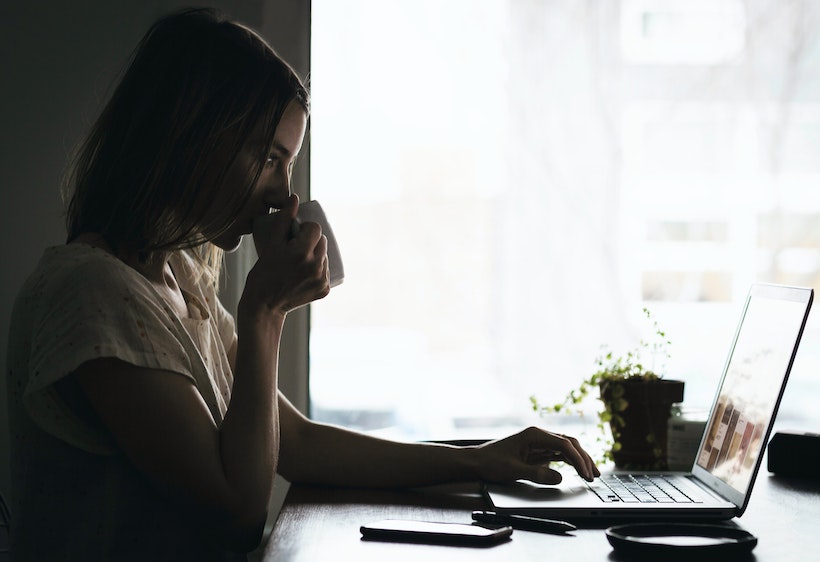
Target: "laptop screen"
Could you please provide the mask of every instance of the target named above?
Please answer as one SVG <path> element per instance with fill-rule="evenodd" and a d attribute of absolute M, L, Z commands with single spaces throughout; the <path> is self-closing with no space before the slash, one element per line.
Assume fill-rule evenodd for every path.
<path fill-rule="evenodd" d="M 770 424 L 775 413 L 805 319 L 806 309 L 805 297 L 787 301 L 764 291 L 750 292 L 742 319 L 737 332 L 735 342 L 726 364 L 723 377 L 706 432 L 695 463 L 741 494 L 746 493 L 764 447 Z"/>

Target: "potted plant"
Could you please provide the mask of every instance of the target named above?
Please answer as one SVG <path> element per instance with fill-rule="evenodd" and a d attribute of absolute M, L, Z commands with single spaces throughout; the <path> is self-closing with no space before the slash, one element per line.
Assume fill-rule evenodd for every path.
<path fill-rule="evenodd" d="M 582 414 L 581 405 L 596 390 L 603 407 L 597 412 L 598 420 L 597 426 L 605 436 L 607 425 L 611 433 L 611 438 L 601 460 L 614 462 L 617 468 L 663 470 L 667 468 L 666 456 L 667 426 L 673 404 L 682 402 L 684 394 L 684 381 L 664 379 L 662 375 L 663 362 L 669 358 L 668 347 L 671 343 L 658 325 L 647 308 L 642 308 L 647 320 L 652 322 L 654 333 L 651 341 L 641 340 L 637 347 L 623 355 L 616 355 L 610 350 L 604 349 L 595 361 L 598 370 L 581 382 L 577 388 L 569 392 L 562 402 L 549 406 L 542 405 L 534 396 L 530 397 L 533 409 L 541 414 L 575 411 Z M 648 366 L 643 359 L 649 354 L 651 362 Z"/>

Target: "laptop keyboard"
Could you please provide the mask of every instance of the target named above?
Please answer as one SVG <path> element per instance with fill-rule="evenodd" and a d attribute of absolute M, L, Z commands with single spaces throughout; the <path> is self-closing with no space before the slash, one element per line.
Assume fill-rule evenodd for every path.
<path fill-rule="evenodd" d="M 689 492 L 689 496 L 680 489 L 684 486 L 676 485 L 674 479 L 663 476 L 631 475 L 623 474 L 606 474 L 586 485 L 603 501 L 609 503 L 617 502 L 630 503 L 702 503 L 701 499 Z"/>

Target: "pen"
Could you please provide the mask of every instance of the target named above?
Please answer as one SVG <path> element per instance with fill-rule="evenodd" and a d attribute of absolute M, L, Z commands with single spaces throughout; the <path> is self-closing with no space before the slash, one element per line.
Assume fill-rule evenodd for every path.
<path fill-rule="evenodd" d="M 515 529 L 549 533 L 565 533 L 570 531 L 577 530 L 576 526 L 564 521 L 547 519 L 513 514 L 505 514 L 489 511 L 472 511 L 472 519 L 480 523 L 508 525 Z"/>

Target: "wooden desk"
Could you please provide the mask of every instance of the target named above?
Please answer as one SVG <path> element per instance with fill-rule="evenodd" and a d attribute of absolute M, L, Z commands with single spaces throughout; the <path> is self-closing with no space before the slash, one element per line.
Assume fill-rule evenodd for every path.
<path fill-rule="evenodd" d="M 293 485 L 289 491 L 279 518 L 264 552 L 264 561 L 310 562 L 325 561 L 389 562 L 484 561 L 496 560 L 511 561 L 577 560 L 582 562 L 625 560 L 614 554 L 601 528 L 583 528 L 566 537 L 515 530 L 511 541 L 488 548 L 477 548 L 373 542 L 360 540 L 359 525 L 384 518 L 396 518 L 469 523 L 471 510 L 486 508 L 477 486 L 440 487 L 406 491 L 382 491 L 323 488 Z M 759 541 L 751 560 L 762 562 L 778 562 L 814 559 L 820 551 L 820 483 L 786 479 L 769 475 L 765 470 L 758 477 L 749 508 L 736 523 L 758 537 Z"/>

